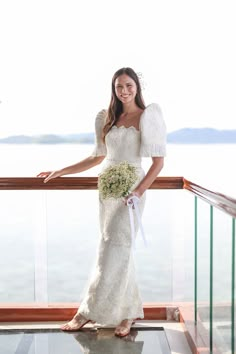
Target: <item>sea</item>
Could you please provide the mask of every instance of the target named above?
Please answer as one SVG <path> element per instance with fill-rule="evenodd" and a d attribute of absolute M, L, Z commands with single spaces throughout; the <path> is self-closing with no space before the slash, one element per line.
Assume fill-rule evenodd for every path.
<path fill-rule="evenodd" d="M 39 191 L 26 190 L 22 191 L 0 191 L 0 303 L 63 302 L 81 302 L 94 270 L 99 242 L 98 191 Z M 194 197 L 190 192 L 183 190 L 148 190 L 142 223 L 147 241 L 147 247 L 143 244 L 142 236 L 138 234 L 133 252 L 136 269 L 136 275 L 143 302 L 161 302 L 192 301 L 194 296 Z M 164 167 L 159 176 L 182 176 L 189 180 L 209 189 L 236 198 L 236 144 L 168 144 Z M 0 144 L 0 177 L 35 177 L 39 172 L 54 170 L 73 164 L 90 155 L 94 145 L 86 144 L 28 145 Z M 221 302 L 230 301 L 231 288 L 232 218 L 214 207 L 213 222 L 214 238 L 213 247 L 214 281 L 214 301 Z M 199 301 L 209 301 L 210 240 L 210 206 L 198 198 L 198 293 Z M 102 166 L 99 165 L 76 176 L 97 176 Z M 143 167 L 146 172 L 151 164 L 151 158 L 143 158 Z"/>

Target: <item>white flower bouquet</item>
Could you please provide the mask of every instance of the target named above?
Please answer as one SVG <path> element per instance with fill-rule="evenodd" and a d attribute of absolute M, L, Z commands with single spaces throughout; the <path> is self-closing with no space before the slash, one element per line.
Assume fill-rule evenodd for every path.
<path fill-rule="evenodd" d="M 130 192 L 130 189 L 138 179 L 138 175 L 137 175 L 135 166 L 132 165 L 125 161 L 115 165 L 111 166 L 104 170 L 104 172 L 99 175 L 98 180 L 98 188 L 102 199 L 115 198 L 119 198 L 127 196 Z"/>

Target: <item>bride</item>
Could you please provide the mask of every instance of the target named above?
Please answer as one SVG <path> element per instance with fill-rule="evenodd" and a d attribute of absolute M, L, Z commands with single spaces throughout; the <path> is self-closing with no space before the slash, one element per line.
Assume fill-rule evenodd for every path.
<path fill-rule="evenodd" d="M 94 151 L 90 156 L 75 164 L 56 171 L 40 172 L 37 177 L 43 177 L 45 184 L 52 179 L 65 175 L 77 173 L 87 170 L 99 164 L 105 159 L 105 163 L 101 173 L 109 167 L 125 161 L 135 167 L 138 177 L 131 189 L 129 195 L 123 198 L 103 198 L 99 191 L 100 240 L 95 272 L 90 280 L 88 289 L 81 303 L 77 312 L 72 319 L 60 328 L 65 331 L 76 331 L 82 328 L 87 322 L 94 322 L 104 325 L 115 326 L 115 335 L 122 337 L 129 335 L 131 326 L 137 318 L 144 318 L 143 308 L 135 273 L 130 225 L 127 201 L 129 197 L 134 196 L 139 197 L 139 207 L 142 214 L 145 202 L 145 192 L 153 182 L 162 169 L 166 152 L 166 128 L 159 105 L 155 103 L 145 106 L 138 77 L 133 69 L 128 67 L 117 70 L 112 79 L 112 88 L 110 104 L 107 110 L 101 110 L 97 115 L 95 122 L 96 141 Z M 146 174 L 141 165 L 142 157 L 151 157 L 150 167 Z M 135 224 L 135 235 L 138 230 L 138 224 L 136 219 Z"/>

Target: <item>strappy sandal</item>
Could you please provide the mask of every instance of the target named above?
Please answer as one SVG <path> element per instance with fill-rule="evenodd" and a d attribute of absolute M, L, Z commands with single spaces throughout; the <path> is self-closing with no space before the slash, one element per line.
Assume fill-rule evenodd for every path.
<path fill-rule="evenodd" d="M 75 315 L 72 320 L 60 327 L 62 331 L 73 332 L 78 331 L 85 326 L 88 322 L 94 323 L 94 321 L 89 320 L 84 317 L 80 315 L 81 319 L 77 319 Z M 73 321 L 76 322 L 73 327 Z M 70 324 L 71 322 L 71 326 Z"/>

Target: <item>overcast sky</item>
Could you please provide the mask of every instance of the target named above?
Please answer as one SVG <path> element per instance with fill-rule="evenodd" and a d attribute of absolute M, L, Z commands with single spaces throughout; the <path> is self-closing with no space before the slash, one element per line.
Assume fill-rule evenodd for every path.
<path fill-rule="evenodd" d="M 236 129 L 236 20 L 235 1 L 225 0 L 147 0 L 143 1 L 135 0 L 95 0 L 91 1 L 67 0 L 0 0 L 0 137 L 16 134 L 73 133 L 93 131 L 95 114 L 100 110 L 109 106 L 111 78 L 116 70 L 124 66 L 130 66 L 136 71 L 142 73 L 145 83 L 144 96 L 146 104 L 157 102 L 161 106 L 169 132 L 184 127 L 210 127 L 224 129 Z"/>

